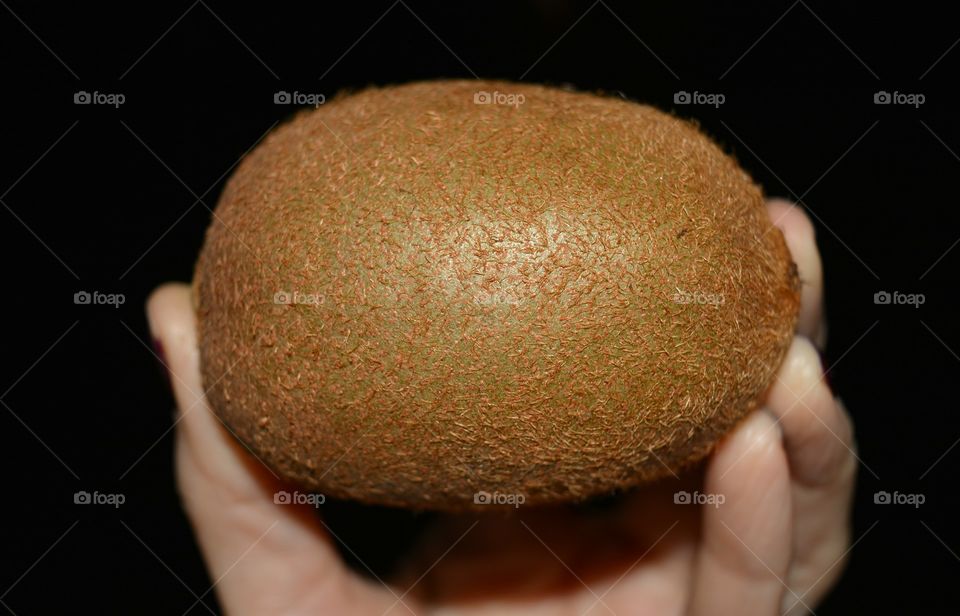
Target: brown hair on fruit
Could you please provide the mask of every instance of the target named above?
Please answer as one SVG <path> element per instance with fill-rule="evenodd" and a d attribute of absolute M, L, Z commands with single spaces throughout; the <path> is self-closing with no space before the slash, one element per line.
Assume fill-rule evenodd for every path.
<path fill-rule="evenodd" d="M 700 459 L 741 418 L 756 406 L 788 349 L 798 312 L 799 281 L 782 236 L 767 217 L 761 191 L 737 164 L 691 124 L 644 105 L 613 98 L 533 85 L 480 81 L 438 81 L 363 90 L 299 114 L 270 134 L 239 166 L 222 195 L 198 262 L 194 286 L 203 377 L 211 407 L 239 438 L 282 477 L 329 496 L 410 508 L 453 510 L 484 505 L 478 494 L 521 495 L 527 505 L 576 501 L 657 479 Z"/>

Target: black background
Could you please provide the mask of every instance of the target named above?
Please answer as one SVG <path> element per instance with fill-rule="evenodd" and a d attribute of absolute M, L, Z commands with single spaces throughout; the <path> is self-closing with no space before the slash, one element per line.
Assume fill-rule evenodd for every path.
<path fill-rule="evenodd" d="M 694 119 L 739 159 L 770 194 L 800 199 L 815 220 L 825 266 L 832 383 L 855 417 L 862 461 L 855 507 L 855 545 L 847 574 L 818 614 L 953 612 L 949 582 L 960 574 L 956 478 L 960 467 L 960 430 L 953 391 L 960 341 L 954 313 L 960 230 L 955 179 L 960 171 L 960 128 L 956 119 L 960 27 L 944 5 L 805 2 L 738 4 L 542 2 L 480 3 L 371 2 L 250 5 L 213 1 L 48 7 L 40 3 L 6 2 L 0 10 L 3 83 L 2 241 L 0 255 L 5 265 L 5 375 L 0 387 L 0 458 L 6 473 L 0 594 L 10 612 L 181 613 L 211 586 L 176 495 L 172 476 L 172 400 L 149 345 L 142 303 L 152 287 L 167 279 L 187 280 L 227 172 L 268 129 L 294 110 L 272 102 L 279 90 L 333 94 L 346 88 L 438 77 L 498 77 L 614 91 Z M 73 505 L 76 490 L 124 493 L 127 502 L 119 508 Z M 919 508 L 873 504 L 876 490 L 923 493 L 927 501 Z M 125 294 L 122 307 L 74 305 L 73 293 L 83 290 Z M 873 295 L 882 290 L 925 294 L 922 307 L 875 305 Z M 723 93 L 722 107 L 673 104 L 676 91 Z M 73 104 L 75 91 L 125 94 L 121 107 Z M 873 104 L 876 91 L 922 93 L 921 107 Z M 204 598 L 216 610 L 213 591 Z"/>

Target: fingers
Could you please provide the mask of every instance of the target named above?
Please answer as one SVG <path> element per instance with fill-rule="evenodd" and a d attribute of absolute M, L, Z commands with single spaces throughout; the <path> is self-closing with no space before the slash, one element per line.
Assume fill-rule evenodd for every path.
<path fill-rule="evenodd" d="M 823 368 L 817 351 L 808 340 L 797 336 L 793 342 L 768 394 L 767 405 L 782 426 L 785 444 L 795 479 L 802 484 L 816 486 L 831 483 L 852 457 L 852 425 L 848 416 L 840 410 L 823 378 Z"/>
<path fill-rule="evenodd" d="M 791 557 L 791 507 L 789 470 L 778 427 L 768 413 L 754 412 L 719 445 L 708 466 L 704 487 L 709 502 L 703 507 L 702 538 L 695 568 L 690 614 L 694 616 L 707 615 L 767 616 L 779 613 Z"/>
<path fill-rule="evenodd" d="M 784 613 L 805 613 L 805 604 L 815 605 L 833 584 L 842 572 L 850 540 L 850 511 L 857 464 L 851 419 L 829 390 L 823 378 L 821 361 L 815 348 L 803 338 L 796 338 L 767 398 L 769 409 L 781 424 L 790 467 L 794 478 L 792 491 L 796 553 L 787 581 L 802 599 L 788 595 L 784 597 Z M 797 332 L 823 350 L 826 337 L 826 326 L 823 320 L 822 270 L 811 223 L 799 207 L 782 200 L 773 200 L 767 204 L 771 219 L 783 232 L 792 256 L 797 264 L 803 286 Z"/>
<path fill-rule="evenodd" d="M 820 358 L 810 342 L 798 336 L 794 341 L 770 391 L 767 402 L 770 411 L 778 420 L 783 432 L 785 446 L 793 477 L 794 527 L 796 551 L 789 582 L 806 603 L 814 605 L 832 585 L 843 570 L 843 561 L 850 539 L 850 511 L 857 464 L 851 419 L 835 399 L 823 379 Z M 784 606 L 803 612 L 787 595 Z"/>
<path fill-rule="evenodd" d="M 287 609 L 310 609 L 316 612 L 346 613 L 345 596 L 358 581 L 348 575 L 311 507 L 274 504 L 274 494 L 283 487 L 279 480 L 231 435 L 206 405 L 200 370 L 194 316 L 188 285 L 170 284 L 155 291 L 148 301 L 147 312 L 151 330 L 165 355 L 178 408 L 176 452 L 177 479 L 184 505 L 193 525 L 222 603 L 228 614 L 271 613 Z"/>
<path fill-rule="evenodd" d="M 826 340 L 826 328 L 823 318 L 823 280 L 821 263 L 815 240 L 814 226 L 799 205 L 781 199 L 773 199 L 768 202 L 768 211 L 772 221 L 783 233 L 792 257 L 797 266 L 801 282 L 801 308 L 797 328 L 799 334 L 812 340 L 820 349 L 824 348 Z"/>

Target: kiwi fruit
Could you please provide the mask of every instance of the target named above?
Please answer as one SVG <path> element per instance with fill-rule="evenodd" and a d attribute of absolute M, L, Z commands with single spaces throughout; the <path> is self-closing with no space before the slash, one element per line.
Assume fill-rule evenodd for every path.
<path fill-rule="evenodd" d="M 799 307 L 799 280 L 782 236 L 768 218 L 761 191 L 735 161 L 690 123 L 655 109 L 618 98 L 535 85 L 487 81 L 436 81 L 361 90 L 295 115 L 246 156 L 224 188 L 197 265 L 194 286 L 203 379 L 211 408 L 242 442 L 284 479 L 331 497 L 413 509 L 458 510 L 493 503 L 551 504 L 582 501 L 668 476 L 703 458 L 723 435 L 760 402 L 791 341 Z"/>

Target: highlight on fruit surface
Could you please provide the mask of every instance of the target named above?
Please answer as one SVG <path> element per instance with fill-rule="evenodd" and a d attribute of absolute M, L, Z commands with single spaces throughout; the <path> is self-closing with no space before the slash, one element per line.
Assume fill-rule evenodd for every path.
<path fill-rule="evenodd" d="M 737 164 L 691 124 L 650 107 L 614 98 L 526 84 L 477 81 L 438 81 L 363 90 L 301 113 L 272 132 L 239 166 L 220 199 L 197 265 L 194 284 L 203 377 L 211 407 L 241 440 L 282 477 L 331 497 L 421 509 L 454 510 L 496 504 L 529 505 L 579 501 L 668 476 L 706 456 L 718 439 L 757 405 L 789 347 L 799 307 L 799 280 L 782 236 L 768 219 L 761 191 Z"/>

